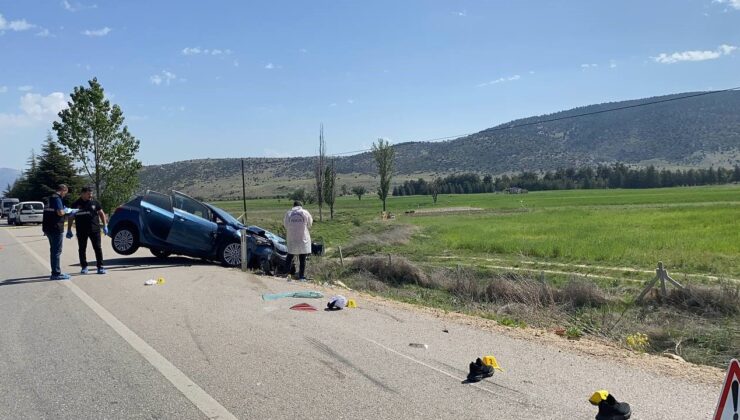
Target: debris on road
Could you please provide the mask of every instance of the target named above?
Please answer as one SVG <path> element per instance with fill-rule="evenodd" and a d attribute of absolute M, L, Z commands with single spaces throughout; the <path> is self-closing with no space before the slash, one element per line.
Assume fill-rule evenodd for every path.
<path fill-rule="evenodd" d="M 157 278 L 159 279 L 149 279 L 145 281 L 144 285 L 148 286 L 155 285 L 161 285 L 165 283 L 165 279 L 162 277 Z"/>
<path fill-rule="evenodd" d="M 294 298 L 320 298 L 324 297 L 322 293 L 317 291 L 297 291 L 293 292 L 288 292 L 273 294 L 263 294 L 261 298 L 265 301 L 271 301 L 283 298 L 291 297 Z"/>
<path fill-rule="evenodd" d="M 419 343 L 410 343 L 409 346 L 412 347 L 417 348 L 421 348 L 428 349 L 429 346 L 427 344 Z"/>
<path fill-rule="evenodd" d="M 490 354 L 492 355 L 487 355 L 482 358 L 482 362 L 486 365 L 489 366 L 495 370 L 500 370 L 498 371 L 504 372 L 504 371 L 500 366 L 497 361 L 494 355 Z"/>
<path fill-rule="evenodd" d="M 304 311 L 317 311 L 317 308 L 307 303 L 300 303 L 290 307 L 291 310 Z"/>
<path fill-rule="evenodd" d="M 478 382 L 485 378 L 493 376 L 494 372 L 494 368 L 488 365 L 484 364 L 481 358 L 477 358 L 475 362 L 471 362 L 469 366 L 469 372 L 467 376 L 467 382 Z"/>
<path fill-rule="evenodd" d="M 631 409 L 629 404 L 625 402 L 618 402 L 607 390 L 598 390 L 589 398 L 589 402 L 593 405 L 598 406 L 599 410 L 596 416 L 596 420 L 628 420 L 631 416 Z"/>
<path fill-rule="evenodd" d="M 341 295 L 334 295 L 336 296 L 332 296 L 327 304 L 327 309 L 330 310 L 340 310 L 346 307 L 347 305 L 347 298 Z"/>

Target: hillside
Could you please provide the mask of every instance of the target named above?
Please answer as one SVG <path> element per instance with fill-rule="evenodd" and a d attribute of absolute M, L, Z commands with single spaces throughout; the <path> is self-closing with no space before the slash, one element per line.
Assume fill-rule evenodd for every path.
<path fill-rule="evenodd" d="M 19 170 L 7 168 L 0 168 L 0 191 L 5 191 L 8 185 L 12 185 L 15 180 L 22 174 Z"/>
<path fill-rule="evenodd" d="M 577 167 L 618 161 L 638 165 L 654 164 L 665 167 L 690 167 L 729 166 L 740 163 L 740 90 L 563 120 L 506 129 L 508 127 L 535 122 L 539 120 L 560 118 L 687 95 L 691 93 L 593 105 L 509 122 L 465 137 L 443 142 L 409 142 L 396 145 L 396 182 L 426 175 L 456 172 L 476 172 L 494 175 L 511 171 L 532 170 L 539 171 L 573 166 Z M 172 188 L 209 198 L 237 197 L 241 192 L 240 159 L 199 159 L 143 168 L 140 176 L 142 189 L 166 190 Z M 284 194 L 299 185 L 310 185 L 313 160 L 309 157 L 294 158 L 250 158 L 245 160 L 250 196 Z M 370 183 L 375 170 L 370 152 L 337 158 L 337 170 L 345 184 Z"/>

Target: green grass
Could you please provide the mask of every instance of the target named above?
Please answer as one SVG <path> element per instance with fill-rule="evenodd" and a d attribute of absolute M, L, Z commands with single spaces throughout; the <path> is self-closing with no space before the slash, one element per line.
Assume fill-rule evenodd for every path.
<path fill-rule="evenodd" d="M 387 209 L 397 216 L 393 222 L 379 222 L 381 203 L 375 194 L 368 194 L 360 201 L 355 196 L 340 197 L 335 204 L 335 220 L 329 220 L 328 208 L 324 207 L 324 222 L 319 222 L 317 205 L 306 206 L 314 216 L 313 236 L 325 242 L 329 248 L 347 244 L 360 234 L 386 229 L 400 223 L 417 225 L 422 229 L 408 245 L 388 245 L 385 251 L 404 255 L 413 260 L 449 265 L 465 264 L 486 266 L 485 259 L 497 259 L 496 265 L 526 268 L 535 271 L 541 269 L 598 274 L 606 277 L 649 280 L 651 273 L 625 272 L 623 268 L 650 271 L 660 259 L 671 272 L 740 278 L 740 185 L 636 190 L 581 190 L 534 192 L 524 195 L 490 194 L 450 195 L 440 196 L 435 206 L 430 196 L 389 197 Z M 284 213 L 292 204 L 289 200 L 266 199 L 247 201 L 247 219 L 249 224 L 255 224 L 280 232 Z M 477 207 L 485 210 L 468 214 L 450 214 L 406 215 L 405 211 L 447 207 Z M 243 211 L 241 201 L 214 202 L 238 217 Z M 578 268 L 576 264 L 597 265 L 605 269 Z M 451 258 L 439 260 L 441 254 Z"/>

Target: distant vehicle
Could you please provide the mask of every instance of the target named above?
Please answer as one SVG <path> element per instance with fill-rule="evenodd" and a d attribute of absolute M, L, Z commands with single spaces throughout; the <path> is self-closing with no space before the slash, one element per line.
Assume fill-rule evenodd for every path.
<path fill-rule="evenodd" d="M 33 223 L 42 224 L 44 209 L 44 203 L 37 201 L 29 201 L 27 202 L 22 202 L 13 206 L 16 210 L 15 220 L 14 221 L 15 225 L 20 226 L 27 223 Z"/>
<path fill-rule="evenodd" d="M 2 198 L 2 200 L 0 200 L 0 218 L 3 218 L 8 217 L 11 207 L 15 204 L 19 203 L 19 199 L 15 198 Z"/>
<path fill-rule="evenodd" d="M 182 255 L 220 262 L 226 266 L 241 266 L 241 229 L 246 227 L 227 212 L 219 208 L 196 200 L 182 193 L 175 191 L 168 195 L 149 190 L 144 196 L 139 196 L 120 206 L 111 215 L 108 226 L 111 233 L 113 250 L 122 255 L 131 255 L 140 247 L 148 248 L 152 254 L 159 258 L 166 258 L 172 254 Z M 248 266 L 268 272 L 287 273 L 287 247 L 284 239 L 255 225 L 247 228 L 247 246 Z"/>
<path fill-rule="evenodd" d="M 8 219 L 7 221 L 8 225 L 14 225 L 16 220 L 17 210 L 17 205 L 13 205 L 8 215 Z"/>

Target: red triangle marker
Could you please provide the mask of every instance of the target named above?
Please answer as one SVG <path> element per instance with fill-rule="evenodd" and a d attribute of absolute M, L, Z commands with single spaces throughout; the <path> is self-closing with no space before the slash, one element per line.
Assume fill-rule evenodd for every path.
<path fill-rule="evenodd" d="M 307 303 L 299 303 L 289 308 L 293 310 L 304 311 L 317 311 L 317 308 Z"/>
<path fill-rule="evenodd" d="M 734 358 L 730 363 L 728 370 L 720 396 L 713 420 L 738 420 L 739 402 L 738 388 L 740 385 L 740 363 Z"/>

